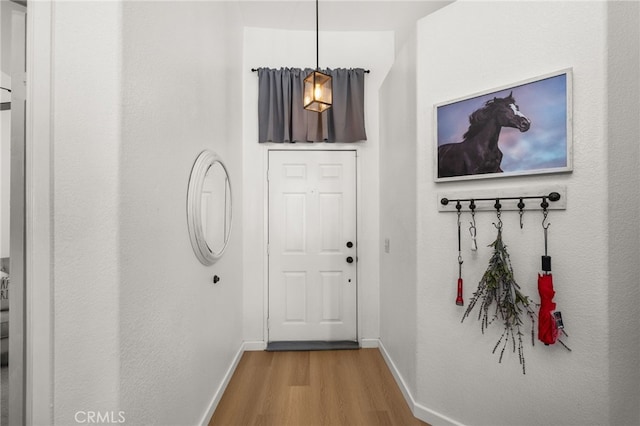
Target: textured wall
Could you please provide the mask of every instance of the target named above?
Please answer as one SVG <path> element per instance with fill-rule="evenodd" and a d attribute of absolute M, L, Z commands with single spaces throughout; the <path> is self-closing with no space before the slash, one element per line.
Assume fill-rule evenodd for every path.
<path fill-rule="evenodd" d="M 119 410 L 118 388 L 120 375 L 119 342 L 119 315 L 118 302 L 121 274 L 118 242 L 119 234 L 119 202 L 121 115 L 120 103 L 121 65 L 120 31 L 122 27 L 120 4 L 107 2 L 76 3 L 62 2 L 56 5 L 54 16 L 53 79 L 53 145 L 51 182 L 53 194 L 53 304 L 54 318 L 52 322 L 54 338 L 54 419 L 56 424 L 74 424 L 74 414 L 80 410 L 108 411 Z"/>
<path fill-rule="evenodd" d="M 607 6 L 608 14 L 608 66 L 607 70 L 608 92 L 607 130 L 609 179 L 609 226 L 610 236 L 608 244 L 609 254 L 609 319 L 610 329 L 609 352 L 610 392 L 610 424 L 640 424 L 638 397 L 640 393 L 640 300 L 639 282 L 640 272 L 640 229 L 637 225 L 640 221 L 640 151 L 638 141 L 640 130 L 640 49 L 640 2 L 609 2 Z"/>
<path fill-rule="evenodd" d="M 416 208 L 417 165 L 416 156 L 416 62 L 415 31 L 402 48 L 398 49 L 394 63 L 380 91 L 381 116 L 380 159 L 380 277 L 380 339 L 414 398 L 416 390 L 416 310 Z M 385 238 L 389 241 L 388 251 L 385 251 Z"/>
<path fill-rule="evenodd" d="M 418 33 L 418 402 L 431 412 L 468 425 L 608 424 L 609 420 L 609 295 L 610 289 L 609 238 L 607 108 L 607 10 L 605 2 L 457 2 L 419 21 Z M 463 309 L 454 305 L 457 273 L 456 214 L 437 212 L 437 192 L 483 189 L 517 189 L 547 184 L 566 184 L 569 202 L 566 211 L 550 213 L 549 249 L 553 262 L 558 308 L 562 311 L 573 352 L 569 353 L 559 346 L 525 345 L 527 374 L 523 377 L 516 354 L 508 353 L 501 365 L 491 351 L 502 330 L 494 326 L 482 336 L 479 323 L 472 317 L 460 325 Z M 567 174 L 434 184 L 433 179 L 433 105 L 437 103 L 573 66 L 573 121 L 574 173 Z M 520 231 L 517 214 L 504 214 L 505 237 L 517 279 L 525 293 L 537 298 L 536 277 L 543 248 L 540 212 L 524 215 L 524 229 Z M 485 247 L 495 239 L 494 214 L 478 214 L 478 256 L 470 254 L 467 230 L 463 233 L 465 285 L 467 302 L 487 265 L 490 249 Z"/>
<path fill-rule="evenodd" d="M 242 167 L 240 161 L 240 104 L 232 97 L 240 93 L 240 31 L 234 9 L 221 2 L 128 2 L 123 7 L 123 114 L 120 185 L 121 265 L 119 332 L 121 343 L 121 408 L 127 412 L 127 423 L 179 425 L 196 424 L 201 420 L 242 342 L 242 223 Z M 235 218 L 228 250 L 216 264 L 208 267 L 200 264 L 193 252 L 187 231 L 186 198 L 190 172 L 198 154 L 206 148 L 215 151 L 227 165 L 233 190 L 233 214 Z M 216 273 L 222 280 L 214 286 L 211 279 Z"/>

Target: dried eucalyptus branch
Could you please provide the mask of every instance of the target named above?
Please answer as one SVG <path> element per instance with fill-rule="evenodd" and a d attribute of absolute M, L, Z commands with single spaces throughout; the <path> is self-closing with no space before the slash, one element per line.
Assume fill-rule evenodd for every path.
<path fill-rule="evenodd" d="M 479 301 L 478 321 L 480 319 L 482 334 L 496 319 L 504 324 L 504 330 L 493 349 L 493 354 L 500 348 L 499 362 L 501 362 L 506 348 L 511 345 L 513 353 L 517 350 L 523 374 L 525 374 L 525 364 L 523 340 L 523 314 L 527 315 L 532 323 L 531 335 L 532 345 L 535 344 L 534 330 L 535 322 L 535 313 L 533 309 L 531 300 L 520 291 L 520 287 L 516 282 L 508 253 L 502 239 L 502 230 L 499 226 L 496 240 L 490 246 L 494 249 L 488 267 L 478 285 L 478 289 L 474 293 L 462 318 L 461 323 L 466 319 Z"/>

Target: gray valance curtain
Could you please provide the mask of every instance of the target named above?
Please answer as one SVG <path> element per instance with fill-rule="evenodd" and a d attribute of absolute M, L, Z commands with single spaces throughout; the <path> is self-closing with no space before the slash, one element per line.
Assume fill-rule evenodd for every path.
<path fill-rule="evenodd" d="M 333 106 L 321 114 L 304 110 L 303 105 L 304 78 L 314 69 L 284 68 L 276 69 L 258 68 L 259 88 L 258 110 L 259 116 L 259 142 L 354 142 L 366 140 L 364 120 L 364 69 L 327 69 L 322 71 L 332 76 L 333 98 Z"/>

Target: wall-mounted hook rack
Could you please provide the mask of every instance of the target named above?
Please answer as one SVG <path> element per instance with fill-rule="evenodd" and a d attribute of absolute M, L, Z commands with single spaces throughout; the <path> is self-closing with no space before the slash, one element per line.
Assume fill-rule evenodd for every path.
<path fill-rule="evenodd" d="M 547 210 L 565 210 L 567 204 L 566 187 L 562 186 L 549 186 L 545 187 L 529 187 L 525 189 L 511 188 L 493 189 L 472 191 L 440 193 L 438 195 L 438 207 L 440 212 L 457 212 L 456 203 L 462 203 L 462 211 L 470 211 L 472 202 L 474 211 L 491 211 L 496 209 L 495 204 L 499 202 L 501 211 L 509 210 L 522 212 L 528 210 L 542 210 L 541 203 L 533 201 L 527 202 L 529 200 L 541 200 L 545 199 L 550 201 Z"/>

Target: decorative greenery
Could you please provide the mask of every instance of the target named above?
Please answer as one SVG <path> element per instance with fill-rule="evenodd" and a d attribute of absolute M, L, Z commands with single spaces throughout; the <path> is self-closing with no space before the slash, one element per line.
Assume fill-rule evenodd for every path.
<path fill-rule="evenodd" d="M 508 253 L 502 239 L 502 231 L 501 226 L 497 226 L 498 230 L 497 239 L 489 246 L 494 248 L 488 267 L 478 285 L 478 289 L 474 293 L 462 318 L 461 322 L 468 317 L 478 302 L 480 302 L 478 316 L 481 323 L 482 334 L 496 319 L 504 324 L 504 330 L 493 349 L 493 354 L 501 346 L 499 362 L 501 362 L 506 348 L 510 342 L 515 354 L 517 342 L 517 350 L 523 374 L 525 374 L 525 362 L 523 346 L 523 318 L 525 314 L 530 318 L 532 325 L 531 334 L 532 346 L 535 340 L 534 336 L 535 316 L 531 300 L 520 291 L 520 287 L 515 280 Z M 495 308 L 491 307 L 495 304 Z"/>

